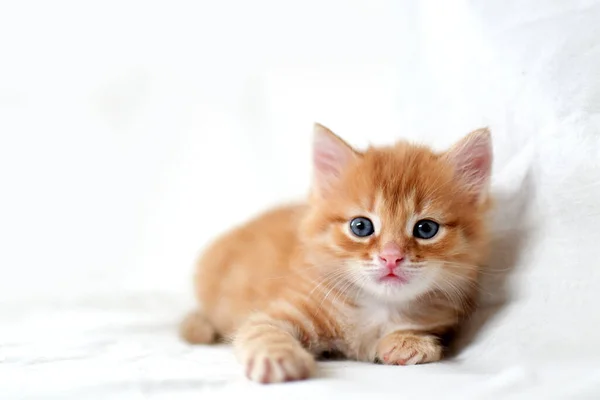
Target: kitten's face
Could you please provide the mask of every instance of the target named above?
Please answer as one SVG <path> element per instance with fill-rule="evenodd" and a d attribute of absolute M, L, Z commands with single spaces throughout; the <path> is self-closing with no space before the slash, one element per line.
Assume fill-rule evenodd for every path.
<path fill-rule="evenodd" d="M 477 265 L 484 257 L 487 238 L 483 221 L 485 209 L 485 191 L 490 169 L 491 156 L 488 131 L 476 132 L 447 153 L 437 154 L 426 148 L 401 143 L 389 148 L 371 148 L 363 153 L 357 153 L 326 131 L 322 135 L 330 135 L 331 142 L 318 137 L 315 147 L 316 192 L 305 228 L 315 260 L 326 267 L 323 273 L 351 288 L 387 301 L 400 301 L 409 300 L 434 289 L 450 293 L 471 284 L 477 275 Z"/>

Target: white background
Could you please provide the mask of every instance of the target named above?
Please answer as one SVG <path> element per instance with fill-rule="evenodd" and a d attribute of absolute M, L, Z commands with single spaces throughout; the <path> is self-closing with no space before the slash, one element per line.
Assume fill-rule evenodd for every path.
<path fill-rule="evenodd" d="M 62 319 L 28 321 L 27 316 L 58 304 L 76 309 L 91 301 L 100 309 L 141 303 L 146 313 L 163 306 L 162 319 L 176 321 L 190 300 L 192 264 L 199 251 L 215 235 L 274 203 L 303 196 L 309 184 L 309 146 L 313 121 L 321 122 L 358 147 L 406 138 L 444 148 L 472 129 L 489 125 L 495 138 L 494 191 L 499 197 L 495 251 L 483 299 L 491 307 L 477 340 L 463 353 L 466 361 L 500 366 L 529 365 L 543 376 L 525 382 L 557 382 L 554 373 L 599 361 L 600 330 L 598 257 L 600 194 L 600 2 L 592 0 L 315 1 L 231 1 L 147 2 L 126 0 L 95 2 L 0 1 L 0 311 L 6 316 L 4 342 L 29 337 L 36 344 L 32 330 L 51 329 L 60 337 Z M 599 390 L 600 374 L 592 368 L 564 390 Z M 65 328 L 75 336 L 76 326 Z"/>

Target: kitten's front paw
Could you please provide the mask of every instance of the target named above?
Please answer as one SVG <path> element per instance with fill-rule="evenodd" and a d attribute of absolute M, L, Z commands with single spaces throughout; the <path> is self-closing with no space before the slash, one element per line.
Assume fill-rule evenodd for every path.
<path fill-rule="evenodd" d="M 313 372 L 315 368 L 315 360 L 313 356 L 305 350 L 299 346 L 291 346 L 282 348 L 270 348 L 262 349 L 248 355 L 244 360 L 246 375 L 250 380 L 261 383 L 275 383 L 307 379 Z"/>
<path fill-rule="evenodd" d="M 442 355 L 442 349 L 437 338 L 433 336 L 401 332 L 394 332 L 382 338 L 378 345 L 377 352 L 378 359 L 386 364 L 397 365 L 411 365 L 432 362 L 440 360 Z"/>

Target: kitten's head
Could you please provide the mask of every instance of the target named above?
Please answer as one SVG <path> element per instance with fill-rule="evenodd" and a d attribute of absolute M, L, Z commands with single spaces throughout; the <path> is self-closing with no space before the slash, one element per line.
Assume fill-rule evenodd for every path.
<path fill-rule="evenodd" d="M 491 170 L 492 155 L 490 134 L 487 129 L 475 130 L 445 152 L 437 153 L 426 147 L 400 142 L 391 147 L 369 148 L 363 153 L 354 149 L 322 125 L 315 125 L 313 153 L 314 179 L 308 215 L 302 226 L 303 237 L 309 253 L 315 263 L 322 266 L 327 277 L 385 301 L 400 301 L 409 300 L 435 289 L 451 292 L 472 284 L 488 247 L 484 218 L 488 205 L 487 188 Z"/>

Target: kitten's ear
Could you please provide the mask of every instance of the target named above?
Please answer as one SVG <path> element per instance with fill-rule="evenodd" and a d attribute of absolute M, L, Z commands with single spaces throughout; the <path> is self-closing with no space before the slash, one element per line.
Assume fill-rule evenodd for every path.
<path fill-rule="evenodd" d="M 313 130 L 313 155 L 314 185 L 313 190 L 320 196 L 326 195 L 331 188 L 338 183 L 344 170 L 352 160 L 353 160 L 359 155 L 353 148 L 323 125 L 315 123 Z"/>
<path fill-rule="evenodd" d="M 492 149 L 492 141 L 490 132 L 488 128 L 483 128 L 471 132 L 457 143 L 449 150 L 445 153 L 445 157 L 454 165 L 457 176 L 462 182 L 466 190 L 472 194 L 474 201 L 479 203 L 485 201 L 487 194 L 487 190 L 491 174 L 491 170 L 493 158 Z"/>

